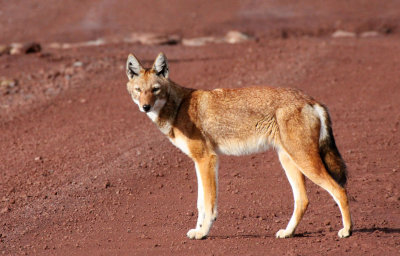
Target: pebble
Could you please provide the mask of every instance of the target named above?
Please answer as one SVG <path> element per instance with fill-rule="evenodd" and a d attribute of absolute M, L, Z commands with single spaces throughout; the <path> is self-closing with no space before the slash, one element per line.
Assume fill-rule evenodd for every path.
<path fill-rule="evenodd" d="M 38 43 L 34 42 L 31 42 L 27 43 L 23 43 L 25 44 L 19 43 L 12 43 L 10 46 L 10 54 L 12 55 L 27 54 L 40 52 L 42 49 L 41 45 Z"/>
<path fill-rule="evenodd" d="M 14 93 L 18 91 L 18 86 L 17 88 L 18 82 L 16 79 L 4 78 L 0 78 L 0 93 L 3 95 L 10 94 Z"/>
<path fill-rule="evenodd" d="M 233 30 L 228 32 L 225 37 L 226 42 L 232 44 L 240 43 L 251 40 L 253 39 L 250 36 L 239 31 Z"/>
<path fill-rule="evenodd" d="M 77 61 L 73 63 L 73 66 L 76 67 L 82 67 L 83 65 L 84 64 L 80 61 Z"/>
<path fill-rule="evenodd" d="M 24 44 L 23 49 L 25 54 L 34 53 L 41 52 L 42 48 L 40 44 L 35 42 L 31 42 L 31 43 Z"/>
<path fill-rule="evenodd" d="M 0 56 L 4 54 L 9 54 L 11 49 L 11 47 L 7 45 L 0 45 Z"/>
<path fill-rule="evenodd" d="M 367 31 L 362 33 L 361 32 L 360 37 L 364 38 L 369 37 L 376 37 L 380 35 L 377 31 Z"/>
<path fill-rule="evenodd" d="M 21 54 L 22 53 L 22 49 L 23 45 L 20 43 L 12 43 L 10 46 L 10 54 L 13 55 Z"/>
<path fill-rule="evenodd" d="M 111 186 L 111 185 L 110 181 L 107 180 L 105 184 L 105 188 L 107 188 Z"/>
<path fill-rule="evenodd" d="M 332 35 L 333 38 L 352 38 L 356 37 L 356 34 L 353 32 L 346 31 L 342 30 L 339 30 L 335 31 Z"/>

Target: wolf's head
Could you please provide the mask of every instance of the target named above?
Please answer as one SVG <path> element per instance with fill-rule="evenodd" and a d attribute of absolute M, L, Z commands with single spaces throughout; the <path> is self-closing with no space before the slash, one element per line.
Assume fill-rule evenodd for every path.
<path fill-rule="evenodd" d="M 126 73 L 129 80 L 127 84 L 127 88 L 133 100 L 139 107 L 140 111 L 150 114 L 155 114 L 157 115 L 164 105 L 167 99 L 169 78 L 168 80 L 169 71 L 167 59 L 163 53 L 159 53 L 151 68 L 144 68 L 133 54 L 129 54 L 126 65 Z"/>

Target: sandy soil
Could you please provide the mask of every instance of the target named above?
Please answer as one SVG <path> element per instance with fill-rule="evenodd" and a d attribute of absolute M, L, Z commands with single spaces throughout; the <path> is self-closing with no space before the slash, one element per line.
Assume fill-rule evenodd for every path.
<path fill-rule="evenodd" d="M 199 1 L 48 1 L 5 1 L 0 1 L 0 44 L 39 42 L 43 50 L 38 53 L 0 56 L 0 80 L 14 82 L 0 86 L 0 253 L 7 255 L 23 254 L 34 255 L 299 255 L 400 255 L 400 163 L 399 158 L 400 130 L 400 3 L 396 1 L 288 1 L 219 1 L 215 3 Z M 132 51 L 149 66 L 160 50 L 169 56 L 171 78 L 182 85 L 195 88 L 210 89 L 220 87 L 236 88 L 248 85 L 270 85 L 299 88 L 329 106 L 338 147 L 348 165 L 350 177 L 347 185 L 354 224 L 353 236 L 347 239 L 339 239 L 336 232 L 342 227 L 339 210 L 330 196 L 311 182 L 307 182 L 310 205 L 293 239 L 274 239 L 275 232 L 286 225 L 292 213 L 293 198 L 288 182 L 274 152 L 241 157 L 222 157 L 220 165 L 219 217 L 206 240 L 191 241 L 184 235 L 196 222 L 196 177 L 192 162 L 165 138 L 144 114 L 139 112 L 127 93 L 124 67 L 127 55 Z M 255 39 L 238 44 L 212 43 L 197 47 L 184 46 L 180 43 L 172 45 L 148 45 L 124 42 L 125 37 L 134 33 L 152 33 L 190 38 L 208 36 L 221 37 L 231 30 L 246 32 Z M 105 38 L 107 43 L 99 46 L 73 47 L 66 49 L 52 48 L 51 43 L 76 43 Z M 354 33 L 347 37 L 335 38 L 331 36 L 337 29 Z"/>

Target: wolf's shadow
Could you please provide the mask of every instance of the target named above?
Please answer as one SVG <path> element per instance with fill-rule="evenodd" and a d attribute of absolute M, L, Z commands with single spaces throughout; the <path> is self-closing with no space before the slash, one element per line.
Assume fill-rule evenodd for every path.
<path fill-rule="evenodd" d="M 382 232 L 388 234 L 394 234 L 392 233 L 400 234 L 400 228 L 383 228 L 375 227 L 373 228 L 365 228 L 355 229 L 351 232 L 354 233 L 372 233 L 376 231 Z M 212 236 L 212 235 L 207 238 L 211 239 L 219 239 L 240 238 L 262 238 L 275 237 L 275 235 L 267 234 L 238 234 L 240 235 L 224 236 Z M 316 232 L 310 232 L 296 233 L 295 232 L 294 237 L 313 237 L 318 236 L 325 232 L 321 231 L 318 231 Z"/>

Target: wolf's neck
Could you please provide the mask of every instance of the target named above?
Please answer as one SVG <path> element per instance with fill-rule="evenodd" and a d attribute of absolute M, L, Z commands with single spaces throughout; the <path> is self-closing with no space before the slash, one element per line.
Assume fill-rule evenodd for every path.
<path fill-rule="evenodd" d="M 172 82 L 169 86 L 169 91 L 168 96 L 163 106 L 157 115 L 148 115 L 156 124 L 163 133 L 167 135 L 170 132 L 180 107 L 183 101 L 194 89 L 185 88 Z"/>

